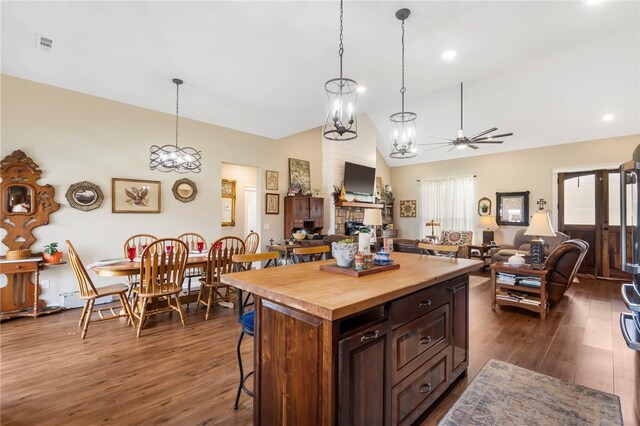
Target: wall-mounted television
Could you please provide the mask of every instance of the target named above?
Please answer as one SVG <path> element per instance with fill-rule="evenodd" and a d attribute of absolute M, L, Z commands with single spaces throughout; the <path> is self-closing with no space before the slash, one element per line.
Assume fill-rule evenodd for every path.
<path fill-rule="evenodd" d="M 344 179 L 345 191 L 351 193 L 361 195 L 365 195 L 372 196 L 375 192 L 375 177 L 376 169 L 374 168 L 348 162 L 345 162 Z"/>

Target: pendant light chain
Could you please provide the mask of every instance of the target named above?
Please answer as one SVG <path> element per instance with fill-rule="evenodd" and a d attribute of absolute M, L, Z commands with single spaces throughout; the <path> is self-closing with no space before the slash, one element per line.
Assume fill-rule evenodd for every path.
<path fill-rule="evenodd" d="M 178 147 L 178 126 L 179 108 L 179 84 L 176 84 L 176 147 Z"/>
<path fill-rule="evenodd" d="M 343 40 L 343 0 L 341 0 L 340 5 L 340 29 L 339 42 L 340 40 L 339 46 L 340 68 L 340 79 L 344 78 L 343 77 L 343 55 L 344 51 Z"/>
<path fill-rule="evenodd" d="M 401 40 L 402 48 L 402 86 L 400 90 L 402 99 L 402 114 L 405 110 L 405 94 L 406 90 L 405 83 L 405 41 L 404 43 L 405 35 L 405 20 L 402 20 L 402 36 Z"/>

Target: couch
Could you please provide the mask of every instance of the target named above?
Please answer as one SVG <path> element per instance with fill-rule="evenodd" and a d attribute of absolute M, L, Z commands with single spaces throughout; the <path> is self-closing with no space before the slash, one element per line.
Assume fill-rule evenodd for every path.
<path fill-rule="evenodd" d="M 514 237 L 513 244 L 500 244 L 500 248 L 492 248 L 490 251 L 492 262 L 505 262 L 517 252 L 530 252 L 530 243 L 536 236 L 524 235 L 527 229 L 519 229 Z M 555 237 L 542 237 L 545 243 L 544 250 L 545 256 L 549 256 L 553 250 L 554 250 L 569 238 L 567 235 L 557 231 Z"/>

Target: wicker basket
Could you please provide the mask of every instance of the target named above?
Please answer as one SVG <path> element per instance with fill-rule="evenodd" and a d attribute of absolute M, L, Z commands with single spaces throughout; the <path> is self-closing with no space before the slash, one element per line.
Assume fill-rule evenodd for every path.
<path fill-rule="evenodd" d="M 19 250 L 8 250 L 6 253 L 6 259 L 9 260 L 18 260 L 30 258 L 32 253 L 30 249 L 21 249 Z"/>

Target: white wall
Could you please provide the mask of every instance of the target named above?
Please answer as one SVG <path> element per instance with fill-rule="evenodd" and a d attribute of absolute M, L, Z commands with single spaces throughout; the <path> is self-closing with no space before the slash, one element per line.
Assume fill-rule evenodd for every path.
<path fill-rule="evenodd" d="M 235 236 L 242 239 L 246 238 L 245 227 L 245 217 L 244 212 L 246 207 L 245 202 L 245 187 L 251 187 L 256 188 L 259 197 L 262 193 L 258 187 L 258 168 L 224 163 L 223 162 L 221 171 L 222 179 L 232 180 L 236 180 L 236 196 L 235 219 L 235 226 L 221 226 L 220 235 Z M 260 233 L 260 228 L 253 231 Z"/>

